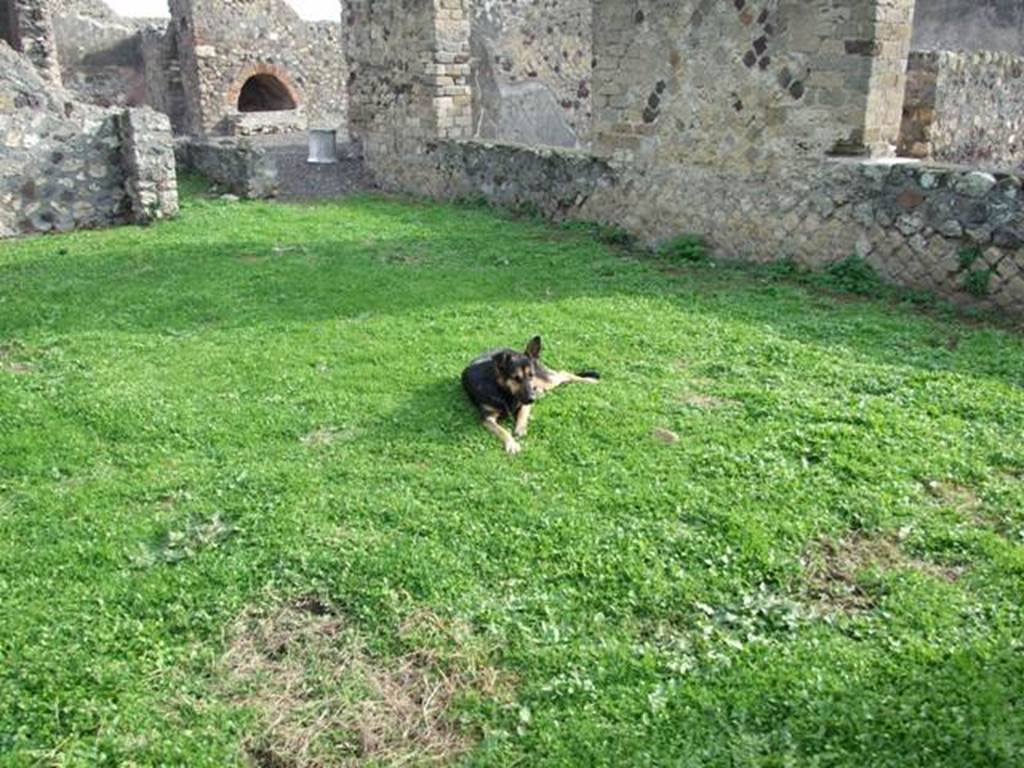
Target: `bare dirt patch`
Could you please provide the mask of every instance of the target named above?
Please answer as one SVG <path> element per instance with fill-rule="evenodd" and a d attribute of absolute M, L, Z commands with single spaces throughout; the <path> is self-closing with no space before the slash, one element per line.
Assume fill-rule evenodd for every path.
<path fill-rule="evenodd" d="M 246 253 L 247 254 L 241 254 L 235 257 L 237 261 L 247 264 L 258 265 L 268 262 L 270 258 L 269 255 L 264 254 L 262 255 Z"/>
<path fill-rule="evenodd" d="M 682 395 L 681 399 L 684 404 L 688 406 L 704 410 L 710 410 L 728 407 L 736 405 L 736 401 L 705 394 L 689 392 Z"/>
<path fill-rule="evenodd" d="M 973 516 L 981 507 L 981 501 L 977 493 L 971 488 L 951 481 L 941 480 L 943 481 L 932 480 L 925 483 L 925 490 L 932 498 L 966 516 Z"/>
<path fill-rule="evenodd" d="M 20 345 L 14 344 L 0 344 L 0 371 L 17 375 L 23 375 L 32 373 L 38 370 L 38 366 L 26 359 L 27 353 Z"/>
<path fill-rule="evenodd" d="M 306 446 L 312 448 L 319 448 L 354 439 L 358 435 L 357 431 L 353 429 L 329 426 L 323 426 L 306 434 L 301 438 L 301 442 Z"/>
<path fill-rule="evenodd" d="M 17 375 L 23 375 L 33 373 L 38 369 L 35 364 L 19 361 L 9 361 L 0 363 L 0 367 L 3 371 Z"/>
<path fill-rule="evenodd" d="M 454 702 L 462 695 L 499 697 L 510 688 L 508 680 L 487 664 L 466 628 L 427 612 L 411 616 L 398 630 L 398 646 L 409 649 L 396 657 L 383 657 L 371 651 L 360 633 L 335 608 L 316 598 L 306 598 L 263 613 L 246 612 L 236 621 L 228 650 L 221 661 L 219 673 L 231 702 L 257 711 L 261 728 L 244 747 L 255 765 L 294 768 L 376 765 L 436 765 L 448 763 L 472 747 L 473 737 L 458 727 L 452 712 Z"/>
<path fill-rule="evenodd" d="M 655 427 L 651 433 L 652 437 L 656 440 L 667 445 L 675 444 L 679 442 L 680 438 L 678 434 L 668 429 L 661 427 Z"/>
<path fill-rule="evenodd" d="M 868 571 L 915 571 L 952 583 L 962 576 L 963 568 L 946 567 L 914 557 L 905 552 L 896 537 L 889 535 L 869 535 L 857 533 L 840 539 L 822 538 L 817 540 L 804 555 L 803 564 L 805 571 L 806 593 L 821 611 L 828 613 L 839 612 L 851 613 L 874 609 L 878 597 L 865 584 L 862 578 Z"/>

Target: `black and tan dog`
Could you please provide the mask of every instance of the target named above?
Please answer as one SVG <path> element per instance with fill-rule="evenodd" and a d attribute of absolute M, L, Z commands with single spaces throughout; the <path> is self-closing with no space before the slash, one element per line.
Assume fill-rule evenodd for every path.
<path fill-rule="evenodd" d="M 530 340 L 524 352 L 507 349 L 492 350 L 475 358 L 463 372 L 461 378 L 464 389 L 481 414 L 484 427 L 502 441 L 506 452 L 514 455 L 522 449 L 516 438 L 525 436 L 532 406 L 538 396 L 562 384 L 573 382 L 596 383 L 600 377 L 596 372 L 586 371 L 576 374 L 548 369 L 539 360 L 542 339 L 538 336 Z M 514 419 L 514 436 L 500 425 L 499 420 L 510 417 Z"/>

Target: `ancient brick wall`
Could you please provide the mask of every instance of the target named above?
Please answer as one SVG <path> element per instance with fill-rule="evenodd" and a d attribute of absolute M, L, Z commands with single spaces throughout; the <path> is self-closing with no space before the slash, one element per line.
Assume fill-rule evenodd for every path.
<path fill-rule="evenodd" d="M 901 155 L 964 164 L 973 164 L 996 168 L 1017 168 L 1024 164 L 1024 59 L 1007 53 L 988 52 L 966 53 L 938 52 L 914 52 L 910 59 L 901 141 Z"/>
<path fill-rule="evenodd" d="M 409 182 L 427 140 L 468 136 L 473 128 L 470 84 L 470 21 L 467 0 L 398 0 L 386 4 L 370 0 L 350 0 L 345 4 L 344 29 L 344 49 L 350 71 L 348 83 L 350 126 L 353 136 L 361 142 L 368 165 L 382 182 L 401 185 Z"/>
<path fill-rule="evenodd" d="M 171 134 L 163 116 L 151 111 L 104 109 L 74 101 L 69 93 L 43 80 L 28 61 L 3 44 L 0 48 L 0 236 L 102 226 L 130 221 L 143 222 L 177 213 L 175 166 L 171 160 Z"/>
<path fill-rule="evenodd" d="M 588 145 L 591 124 L 592 0 L 553 0 L 543 3 L 522 3 L 515 0 L 483 0 L 472 4 L 471 38 L 474 136 L 533 145 L 578 147 Z"/>
<path fill-rule="evenodd" d="M 651 165 L 703 163 L 736 167 L 753 167 L 781 159 L 820 157 L 826 153 L 883 155 L 891 152 L 898 135 L 913 0 L 775 0 L 763 3 L 711 0 L 595 0 L 594 99 L 596 147 L 602 151 Z"/>
<path fill-rule="evenodd" d="M 292 9 L 280 0 L 171 0 L 170 5 L 182 71 L 182 80 L 186 97 L 187 126 L 190 132 L 202 134 L 230 133 L 239 113 L 238 96 L 249 77 L 260 75 L 271 77 L 286 90 L 305 123 L 313 127 L 335 128 L 343 132 L 346 125 L 346 70 L 344 58 L 338 54 L 341 29 L 337 23 L 303 21 Z"/>

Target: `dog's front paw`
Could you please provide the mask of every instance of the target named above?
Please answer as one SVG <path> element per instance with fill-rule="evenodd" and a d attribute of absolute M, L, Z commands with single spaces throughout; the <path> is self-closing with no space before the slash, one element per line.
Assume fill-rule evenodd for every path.
<path fill-rule="evenodd" d="M 527 429 L 526 425 L 521 427 L 516 427 L 514 431 L 514 436 L 517 438 L 524 438 L 527 434 Z"/>
<path fill-rule="evenodd" d="M 507 454 L 513 455 L 518 454 L 521 450 L 521 446 L 515 439 L 510 439 L 506 441 L 504 446 Z"/>

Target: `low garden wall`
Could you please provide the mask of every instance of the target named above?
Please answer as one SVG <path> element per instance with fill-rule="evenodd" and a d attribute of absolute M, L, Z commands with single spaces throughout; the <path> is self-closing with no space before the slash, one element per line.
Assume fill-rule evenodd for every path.
<path fill-rule="evenodd" d="M 384 186 L 446 198 L 483 198 L 502 206 L 527 206 L 551 216 L 594 220 L 621 226 L 652 244 L 687 232 L 706 236 L 718 259 L 765 262 L 786 258 L 816 270 L 855 254 L 862 257 L 889 283 L 933 292 L 948 299 L 1024 314 L 1024 198 L 1020 176 L 895 161 L 873 162 L 849 160 L 778 164 L 754 173 L 702 166 L 631 169 L 583 152 L 471 141 L 446 140 L 429 143 L 419 159 L 370 165 Z"/>

